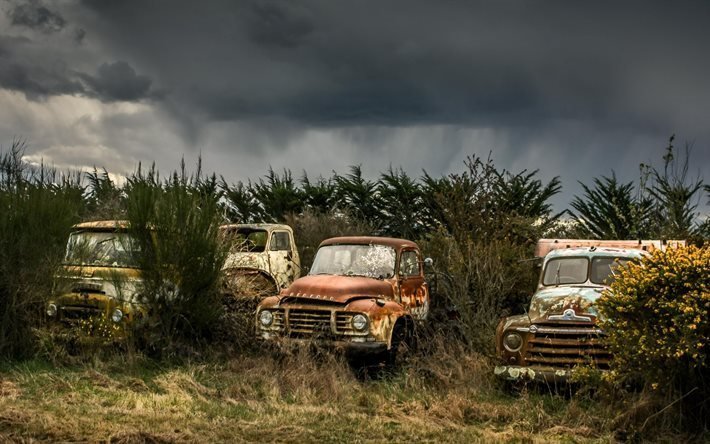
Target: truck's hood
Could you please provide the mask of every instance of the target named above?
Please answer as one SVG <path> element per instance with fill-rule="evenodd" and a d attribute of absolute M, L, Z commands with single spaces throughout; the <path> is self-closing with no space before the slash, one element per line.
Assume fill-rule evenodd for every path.
<path fill-rule="evenodd" d="M 391 281 L 363 277 L 330 275 L 314 275 L 300 278 L 281 292 L 281 297 L 296 297 L 300 299 L 312 299 L 316 301 L 329 301 L 341 303 L 346 303 L 354 298 L 363 297 L 376 297 L 390 299 L 394 297 L 394 289 Z"/>
<path fill-rule="evenodd" d="M 244 252 L 236 252 L 234 253 L 230 253 L 226 259 L 223 268 L 226 270 L 236 268 L 260 270 L 269 271 L 268 253 Z"/>
<path fill-rule="evenodd" d="M 61 297 L 62 303 L 70 304 L 70 301 L 78 301 L 85 300 L 88 295 L 96 300 L 115 299 L 133 303 L 141 286 L 140 270 L 131 268 L 109 267 L 90 267 L 64 266 L 55 277 L 55 297 Z"/>
<path fill-rule="evenodd" d="M 555 321 L 579 321 L 584 322 L 583 318 L 588 318 L 590 322 L 595 323 L 599 315 L 595 306 L 596 302 L 606 287 L 586 287 L 556 286 L 558 287 L 545 288 L 536 292 L 532 299 L 529 312 L 530 321 L 536 323 Z M 573 310 L 573 314 L 568 310 Z"/>
<path fill-rule="evenodd" d="M 122 267 L 90 266 L 92 265 L 63 265 L 58 272 L 57 277 L 68 278 L 95 278 L 114 279 L 118 277 L 130 279 L 140 277 L 140 270 L 136 268 Z"/>

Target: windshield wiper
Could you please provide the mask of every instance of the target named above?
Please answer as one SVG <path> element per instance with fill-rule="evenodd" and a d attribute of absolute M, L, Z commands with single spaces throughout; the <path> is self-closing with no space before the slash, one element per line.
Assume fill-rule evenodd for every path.
<path fill-rule="evenodd" d="M 97 242 L 97 246 L 105 243 L 117 239 L 114 237 L 110 237 L 108 238 Z"/>

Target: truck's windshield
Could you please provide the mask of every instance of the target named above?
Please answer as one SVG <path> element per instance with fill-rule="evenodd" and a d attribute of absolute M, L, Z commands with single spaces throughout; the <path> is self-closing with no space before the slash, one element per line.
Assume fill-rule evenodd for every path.
<path fill-rule="evenodd" d="M 600 256 L 592 259 L 590 268 L 590 262 L 588 258 L 582 257 L 567 257 L 551 259 L 547 263 L 543 275 L 543 285 L 548 286 L 554 285 L 575 284 L 582 284 L 590 280 L 592 283 L 600 285 L 610 285 L 613 281 L 616 268 L 625 264 L 631 259 L 627 257 Z"/>
<path fill-rule="evenodd" d="M 136 267 L 134 253 L 140 250 L 127 233 L 82 231 L 73 233 L 69 236 L 64 263 L 71 265 L 107 266 L 112 267 Z"/>
<path fill-rule="evenodd" d="M 393 248 L 381 245 L 330 245 L 319 248 L 309 274 L 313 275 L 322 274 L 357 276 L 362 276 L 381 279 L 392 277 L 394 273 L 396 253 Z"/>
<path fill-rule="evenodd" d="M 593 283 L 605 285 L 610 285 L 614 281 L 617 268 L 624 265 L 629 262 L 632 258 L 624 257 L 597 257 L 592 259 L 592 266 L 590 279 Z"/>
<path fill-rule="evenodd" d="M 230 245 L 230 253 L 247 252 L 265 252 L 268 236 L 268 232 L 262 229 L 244 228 L 240 228 L 235 231 L 228 233 Z"/>

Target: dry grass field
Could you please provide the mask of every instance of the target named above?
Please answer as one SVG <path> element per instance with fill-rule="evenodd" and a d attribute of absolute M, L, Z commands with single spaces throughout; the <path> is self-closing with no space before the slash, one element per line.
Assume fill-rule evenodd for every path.
<path fill-rule="evenodd" d="M 209 363 L 184 363 L 173 366 L 125 356 L 89 360 L 80 364 L 55 366 L 44 361 L 14 362 L 0 366 L 0 441 L 39 442 L 335 442 L 608 442 L 613 439 L 613 416 L 606 404 L 583 395 L 565 396 L 538 389 L 509 395 L 495 386 L 487 359 L 442 346 L 438 354 L 414 359 L 398 373 L 375 379 L 358 379 L 346 364 L 331 355 L 315 357 L 309 352 L 285 356 L 255 352 L 232 358 L 211 359 Z"/>

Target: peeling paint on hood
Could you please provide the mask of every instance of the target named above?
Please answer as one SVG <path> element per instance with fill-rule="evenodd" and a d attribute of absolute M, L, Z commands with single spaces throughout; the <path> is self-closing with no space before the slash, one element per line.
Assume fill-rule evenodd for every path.
<path fill-rule="evenodd" d="M 365 296 L 380 297 L 391 299 L 394 297 L 394 289 L 391 281 L 370 278 L 350 276 L 326 275 L 310 275 L 297 280 L 290 286 L 281 292 L 281 296 L 295 296 L 301 298 L 327 300 L 343 303 L 347 302 L 353 298 Z"/>
<path fill-rule="evenodd" d="M 595 306 L 597 300 L 605 289 L 605 287 L 585 287 L 559 286 L 558 287 L 548 288 L 537 291 L 532 299 L 530 306 L 529 315 L 531 322 L 535 323 L 548 321 L 548 316 L 553 315 L 563 315 L 565 310 L 572 309 L 577 316 L 585 316 L 589 317 L 592 324 L 596 322 L 599 314 Z"/>

